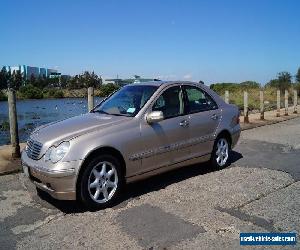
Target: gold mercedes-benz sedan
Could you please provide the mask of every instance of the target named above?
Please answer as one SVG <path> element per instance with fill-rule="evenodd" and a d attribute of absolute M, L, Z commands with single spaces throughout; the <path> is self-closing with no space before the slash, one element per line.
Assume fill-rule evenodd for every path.
<path fill-rule="evenodd" d="M 38 128 L 31 134 L 26 147 L 22 154 L 22 164 L 24 172 L 37 187 L 37 189 L 45 191 L 56 199 L 73 200 L 78 200 L 91 209 L 97 209 L 110 206 L 116 202 L 125 183 L 134 181 L 176 168 L 209 160 L 212 168 L 223 168 L 228 165 L 230 158 L 230 151 L 236 144 L 240 136 L 239 111 L 237 107 L 226 103 L 214 92 L 204 85 L 191 82 L 175 82 L 155 81 L 129 85 L 125 86 L 104 100 L 87 114 L 48 124 Z"/>

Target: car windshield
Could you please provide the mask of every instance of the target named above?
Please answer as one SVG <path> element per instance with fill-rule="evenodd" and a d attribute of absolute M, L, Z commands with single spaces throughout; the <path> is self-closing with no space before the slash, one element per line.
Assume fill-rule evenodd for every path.
<path fill-rule="evenodd" d="M 100 104 L 99 106 L 94 109 L 94 112 L 97 112 L 112 115 L 117 115 L 128 116 L 132 117 L 136 115 L 149 99 L 157 89 L 157 86 L 137 85 L 128 85 L 122 88 Z"/>

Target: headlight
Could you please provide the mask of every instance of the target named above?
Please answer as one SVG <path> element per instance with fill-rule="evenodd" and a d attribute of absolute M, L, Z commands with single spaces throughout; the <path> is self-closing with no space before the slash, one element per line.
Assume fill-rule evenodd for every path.
<path fill-rule="evenodd" d="M 65 155 L 68 152 L 70 144 L 69 142 L 61 142 L 57 147 L 53 146 L 50 147 L 47 151 L 44 157 L 45 161 L 50 161 L 53 163 L 55 163 L 61 160 Z"/>

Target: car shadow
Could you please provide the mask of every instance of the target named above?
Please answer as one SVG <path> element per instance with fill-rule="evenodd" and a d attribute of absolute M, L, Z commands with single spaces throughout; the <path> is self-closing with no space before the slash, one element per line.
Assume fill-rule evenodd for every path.
<path fill-rule="evenodd" d="M 158 175 L 149 178 L 141 181 L 136 182 L 126 185 L 125 189 L 122 196 L 119 200 L 118 203 L 113 206 L 113 209 L 117 209 L 125 206 L 130 200 L 135 199 L 144 194 L 163 189 L 172 184 L 177 183 L 190 178 L 197 176 L 206 174 L 212 172 L 219 170 L 213 170 L 211 166 L 208 162 L 204 163 L 196 164 L 180 168 Z M 38 194 L 41 199 L 49 203 L 56 208 L 62 212 L 67 214 L 74 213 L 81 213 L 87 211 L 79 202 L 73 201 L 65 201 L 57 200 L 53 198 L 48 194 L 44 192 L 39 192 Z M 244 157 L 239 153 L 235 151 L 232 151 L 231 158 L 231 162 L 229 167 L 233 167 L 235 162 Z"/>

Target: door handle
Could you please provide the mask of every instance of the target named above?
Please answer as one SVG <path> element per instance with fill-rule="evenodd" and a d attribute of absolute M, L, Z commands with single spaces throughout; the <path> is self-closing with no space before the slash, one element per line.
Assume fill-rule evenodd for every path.
<path fill-rule="evenodd" d="M 215 114 L 213 114 L 211 117 L 211 119 L 215 120 L 219 117 Z"/>
<path fill-rule="evenodd" d="M 189 124 L 190 123 L 186 120 L 184 120 L 180 122 L 179 125 L 183 127 L 187 127 Z"/>

